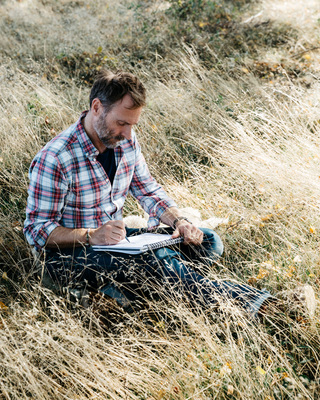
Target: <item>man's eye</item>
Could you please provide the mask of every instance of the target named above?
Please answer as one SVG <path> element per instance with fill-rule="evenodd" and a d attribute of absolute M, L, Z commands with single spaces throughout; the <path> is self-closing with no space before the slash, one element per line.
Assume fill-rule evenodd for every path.
<path fill-rule="evenodd" d="M 126 124 L 122 122 L 118 122 L 119 127 L 120 126 L 124 126 Z"/>

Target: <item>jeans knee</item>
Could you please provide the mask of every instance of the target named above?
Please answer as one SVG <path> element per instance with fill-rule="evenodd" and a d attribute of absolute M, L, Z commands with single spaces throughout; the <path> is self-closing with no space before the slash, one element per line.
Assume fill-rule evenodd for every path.
<path fill-rule="evenodd" d="M 208 251 L 212 252 L 219 257 L 223 254 L 224 248 L 223 243 L 221 239 L 217 233 L 210 229 L 206 228 L 200 228 L 203 233 L 204 233 L 203 244 L 207 249 Z"/>

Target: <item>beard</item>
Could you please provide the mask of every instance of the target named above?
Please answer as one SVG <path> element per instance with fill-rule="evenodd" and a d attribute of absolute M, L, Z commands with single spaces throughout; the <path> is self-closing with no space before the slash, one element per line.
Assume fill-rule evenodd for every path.
<path fill-rule="evenodd" d="M 99 139 L 103 144 L 105 146 L 110 149 L 114 149 L 118 146 L 120 141 L 125 139 L 121 134 L 114 136 L 114 130 L 110 129 L 106 121 L 106 113 L 102 113 L 104 114 L 100 115 L 98 121 L 96 121 L 93 125 L 93 127 Z"/>

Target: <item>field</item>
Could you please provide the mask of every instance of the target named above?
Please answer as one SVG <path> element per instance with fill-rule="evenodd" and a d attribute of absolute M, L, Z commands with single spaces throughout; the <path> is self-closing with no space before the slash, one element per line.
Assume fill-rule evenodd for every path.
<path fill-rule="evenodd" d="M 292 319 L 286 314 L 283 321 L 274 325 L 251 320 L 239 309 L 227 303 L 220 313 L 191 308 L 168 292 L 139 312 L 128 314 L 114 304 L 97 298 L 88 310 L 42 287 L 35 273 L 36 265 L 22 232 L 27 194 L 29 165 L 34 155 L 49 140 L 78 119 L 80 112 L 88 108 L 88 94 L 95 75 L 102 68 L 128 70 L 137 74 L 147 87 L 148 101 L 136 131 L 151 172 L 180 206 L 198 210 L 203 221 L 215 217 L 224 221 L 215 228 L 225 244 L 225 252 L 219 262 L 204 271 L 209 278 L 233 280 L 269 290 L 274 295 L 307 283 L 315 289 L 317 302 L 320 282 L 320 89 L 320 6 L 317 1 L 245 0 L 94 0 L 1 0 L 0 5 L 0 60 L 1 120 L 0 131 L 0 399 L 116 399 L 173 400 L 242 399 L 247 400 L 318 399 L 320 395 L 320 310 L 311 318 Z M 143 216 L 143 210 L 129 197 L 124 214 Z"/>

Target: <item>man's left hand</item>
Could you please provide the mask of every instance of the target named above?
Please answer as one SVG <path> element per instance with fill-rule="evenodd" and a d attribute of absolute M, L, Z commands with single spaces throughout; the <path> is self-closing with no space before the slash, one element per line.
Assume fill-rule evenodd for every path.
<path fill-rule="evenodd" d="M 184 220 L 182 220 L 177 222 L 175 231 L 174 232 L 173 231 L 172 238 L 176 238 L 182 236 L 184 237 L 184 244 L 188 244 L 199 245 L 202 243 L 203 239 L 203 233 L 200 229 L 188 222 Z"/>

